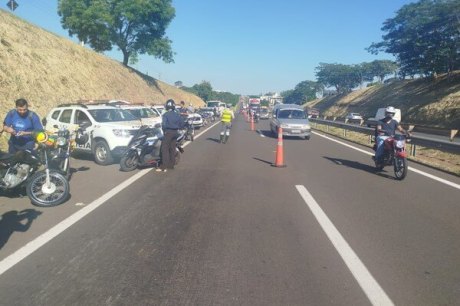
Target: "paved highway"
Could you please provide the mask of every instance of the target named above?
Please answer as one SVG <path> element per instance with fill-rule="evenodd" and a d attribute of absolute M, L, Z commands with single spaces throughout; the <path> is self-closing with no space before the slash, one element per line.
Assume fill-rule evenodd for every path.
<path fill-rule="evenodd" d="M 0 290 L 1 304 L 8 305 L 393 305 L 456 305 L 460 299 L 460 229 L 460 178 L 414 164 L 405 181 L 395 180 L 391 171 L 375 174 L 367 149 L 356 150 L 342 141 L 315 133 L 310 141 L 289 138 L 284 141 L 285 168 L 271 168 L 277 140 L 269 136 L 268 121 L 259 122 L 256 133 L 240 117 L 235 124 L 228 145 L 217 144 L 219 129 L 214 127 L 187 146 L 180 165 L 173 171 L 162 173 L 151 171 L 119 172 L 117 165 L 101 167 L 88 160 L 73 160 L 73 167 L 78 169 L 71 179 L 72 198 L 62 206 L 46 209 L 32 207 L 25 198 L 1 198 Z"/>

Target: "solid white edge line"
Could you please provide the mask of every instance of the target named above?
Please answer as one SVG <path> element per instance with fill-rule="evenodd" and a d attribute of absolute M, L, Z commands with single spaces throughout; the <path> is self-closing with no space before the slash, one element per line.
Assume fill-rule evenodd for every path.
<path fill-rule="evenodd" d="M 409 165 L 408 169 L 414 172 L 447 185 L 460 190 L 460 185 L 442 178 L 436 176 L 417 169 L 410 166 Z M 373 156 L 374 154 L 365 150 L 358 148 L 327 136 L 317 132 L 311 132 L 314 133 L 314 134 L 324 138 L 340 144 L 368 155 Z"/>
<path fill-rule="evenodd" d="M 25 245 L 2 260 L 0 262 L 0 276 L 15 265 L 54 238 L 97 208 L 108 201 L 111 198 L 116 195 L 130 185 L 152 170 L 154 168 L 141 170 L 131 177 L 121 183 L 100 197 L 62 221 L 47 231 Z M 196 139 L 220 122 L 215 123 L 194 137 Z M 186 142 L 183 147 L 187 146 L 191 142 Z"/>
<path fill-rule="evenodd" d="M 306 188 L 302 185 L 295 185 L 296 188 L 326 234 L 351 272 L 366 295 L 372 304 L 373 305 L 395 305 L 371 274 L 356 254 L 330 220 Z"/>

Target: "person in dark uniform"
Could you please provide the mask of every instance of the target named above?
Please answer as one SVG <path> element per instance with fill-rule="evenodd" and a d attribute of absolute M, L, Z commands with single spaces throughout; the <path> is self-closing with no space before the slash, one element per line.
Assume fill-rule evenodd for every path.
<path fill-rule="evenodd" d="M 161 167 L 155 170 L 165 172 L 169 169 L 174 169 L 176 149 L 176 142 L 178 135 L 178 130 L 185 128 L 185 121 L 179 113 L 175 111 L 175 104 L 174 100 L 170 99 L 165 104 L 166 111 L 162 117 L 162 125 L 164 136 L 161 146 L 162 161 L 160 166 Z"/>

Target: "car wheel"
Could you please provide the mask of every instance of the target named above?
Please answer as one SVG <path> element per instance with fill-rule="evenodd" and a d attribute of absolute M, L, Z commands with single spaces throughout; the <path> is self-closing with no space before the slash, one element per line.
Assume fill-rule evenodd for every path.
<path fill-rule="evenodd" d="M 305 140 L 310 140 L 310 136 L 305 136 Z"/>
<path fill-rule="evenodd" d="M 108 165 L 113 163 L 113 157 L 109 147 L 107 143 L 103 140 L 100 140 L 96 142 L 94 149 L 94 158 L 96 163 L 100 165 Z"/>

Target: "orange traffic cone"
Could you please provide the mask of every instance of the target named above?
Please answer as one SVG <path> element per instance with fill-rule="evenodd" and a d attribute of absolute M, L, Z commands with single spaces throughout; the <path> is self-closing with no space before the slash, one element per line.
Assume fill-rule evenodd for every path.
<path fill-rule="evenodd" d="M 255 116 L 251 115 L 251 131 L 254 131 L 255 130 L 254 121 L 254 117 Z"/>
<path fill-rule="evenodd" d="M 276 167 L 286 167 L 286 165 L 284 163 L 283 142 L 283 132 L 281 127 L 279 127 L 278 130 L 278 139 L 277 146 L 275 163 L 271 165 L 273 166 Z"/>

